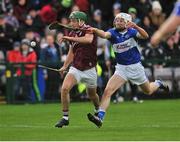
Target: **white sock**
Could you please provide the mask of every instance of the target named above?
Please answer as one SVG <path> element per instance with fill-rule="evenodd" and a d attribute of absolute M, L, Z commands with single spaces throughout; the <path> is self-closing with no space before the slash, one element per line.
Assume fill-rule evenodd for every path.
<path fill-rule="evenodd" d="M 69 120 L 69 117 L 67 116 L 63 116 L 63 119 L 68 120 Z"/>

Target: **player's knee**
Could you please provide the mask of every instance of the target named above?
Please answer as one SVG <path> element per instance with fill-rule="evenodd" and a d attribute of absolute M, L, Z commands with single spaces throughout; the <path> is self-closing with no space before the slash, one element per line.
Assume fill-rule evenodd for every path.
<path fill-rule="evenodd" d="M 61 94 L 68 94 L 69 92 L 69 87 L 67 86 L 65 86 L 61 88 Z"/>

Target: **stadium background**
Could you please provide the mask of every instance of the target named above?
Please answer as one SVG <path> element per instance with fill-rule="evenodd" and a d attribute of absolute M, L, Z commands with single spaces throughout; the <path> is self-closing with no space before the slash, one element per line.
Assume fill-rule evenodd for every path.
<path fill-rule="evenodd" d="M 0 140 L 79 140 L 156 140 L 180 140 L 180 115 L 179 111 L 180 85 L 180 40 L 179 30 L 173 33 L 170 37 L 159 44 L 157 48 L 151 48 L 150 41 L 151 36 L 159 27 L 170 14 L 174 6 L 175 0 L 161 0 L 157 1 L 151 0 L 1 0 L 0 3 L 0 105 Z M 55 129 L 54 126 L 56 120 L 60 118 L 59 95 L 59 91 L 63 78 L 58 73 L 49 71 L 38 67 L 38 63 L 55 68 L 59 68 L 65 60 L 68 49 L 68 44 L 64 42 L 61 44 L 56 43 L 57 37 L 60 38 L 68 33 L 67 29 L 63 29 L 56 31 L 48 31 L 48 25 L 56 20 L 64 24 L 68 24 L 68 14 L 74 10 L 80 10 L 88 13 L 88 23 L 93 26 L 105 30 L 112 26 L 114 16 L 121 11 L 129 13 L 133 16 L 133 21 L 145 29 L 149 33 L 150 38 L 144 41 L 139 40 L 140 50 L 142 54 L 142 62 L 145 67 L 146 73 L 149 79 L 160 78 L 168 83 L 170 87 L 170 94 L 163 94 L 163 92 L 157 92 L 150 97 L 140 93 L 138 88 L 129 83 L 121 88 L 112 98 L 112 102 L 117 103 L 122 101 L 124 96 L 126 103 L 112 104 L 106 117 L 106 121 L 101 129 L 98 129 L 87 121 L 86 114 L 92 111 L 92 107 L 86 94 L 84 84 L 79 84 L 72 89 L 71 96 L 71 101 L 76 103 L 71 103 L 71 121 L 69 127 L 64 129 Z M 107 81 L 114 71 L 114 56 L 108 41 L 98 38 L 98 93 L 101 96 Z M 24 54 L 21 44 L 27 45 L 31 49 L 27 54 L 34 53 L 38 56 L 36 60 L 33 55 L 29 58 L 24 58 L 22 61 L 18 59 L 19 54 L 19 50 Z M 132 104 L 132 99 L 136 102 L 143 102 L 138 100 L 145 100 L 143 103 Z"/>

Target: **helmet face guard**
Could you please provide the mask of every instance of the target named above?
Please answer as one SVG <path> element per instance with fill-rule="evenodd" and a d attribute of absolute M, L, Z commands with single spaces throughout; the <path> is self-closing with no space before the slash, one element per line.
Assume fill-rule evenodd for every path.
<path fill-rule="evenodd" d="M 127 23 L 132 21 L 132 19 L 131 15 L 127 14 L 128 13 L 124 13 L 120 12 L 122 13 L 117 14 L 113 22 L 113 24 L 115 27 L 115 23 L 118 18 L 124 19 L 125 23 L 127 24 Z M 125 24 L 125 26 L 126 26 L 126 25 Z"/>
<path fill-rule="evenodd" d="M 125 22 L 126 22 L 130 21 L 131 23 L 132 19 L 131 15 L 127 14 L 128 13 L 124 13 L 120 12 L 122 13 L 117 14 L 114 20 L 118 19 L 116 18 L 121 18 L 125 20 Z"/>

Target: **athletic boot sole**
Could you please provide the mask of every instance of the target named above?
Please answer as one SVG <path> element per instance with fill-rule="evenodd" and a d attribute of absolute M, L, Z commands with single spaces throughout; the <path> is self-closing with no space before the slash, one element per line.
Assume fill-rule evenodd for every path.
<path fill-rule="evenodd" d="M 62 128 L 64 126 L 68 126 L 69 124 L 69 120 L 61 119 L 55 126 L 55 127 L 60 128 Z"/>
<path fill-rule="evenodd" d="M 102 126 L 102 122 L 103 121 L 99 120 L 99 118 L 95 116 L 90 113 L 88 113 L 87 116 L 90 122 L 91 121 L 93 123 L 99 128 Z"/>

